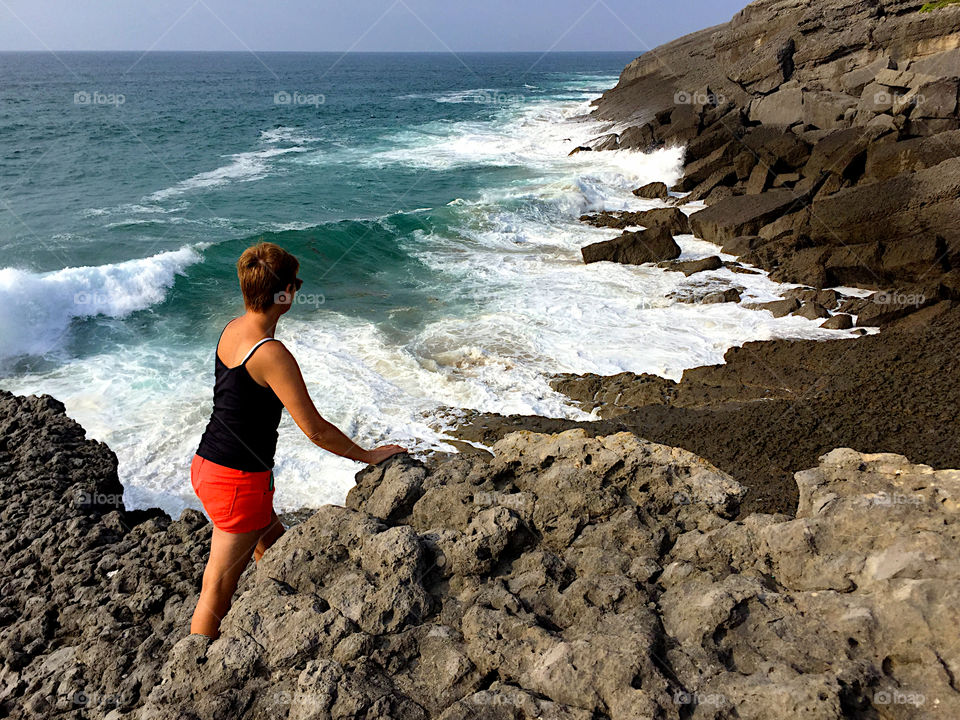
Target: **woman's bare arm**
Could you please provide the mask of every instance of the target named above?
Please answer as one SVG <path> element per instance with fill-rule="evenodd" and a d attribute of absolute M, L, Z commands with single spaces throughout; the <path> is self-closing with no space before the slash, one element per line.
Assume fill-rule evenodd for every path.
<path fill-rule="evenodd" d="M 321 416 L 311 399 L 298 364 L 292 354 L 279 342 L 270 342 L 264 344 L 248 362 L 248 369 L 255 380 L 266 384 L 273 390 L 298 426 L 313 443 L 330 452 L 350 459 L 371 464 L 376 464 L 393 455 L 406 450 L 397 445 L 382 446 L 369 451 L 359 446 L 334 425 Z"/>

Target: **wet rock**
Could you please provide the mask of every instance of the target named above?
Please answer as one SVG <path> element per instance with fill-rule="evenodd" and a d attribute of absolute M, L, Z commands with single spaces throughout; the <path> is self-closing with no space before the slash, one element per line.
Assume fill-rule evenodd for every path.
<path fill-rule="evenodd" d="M 637 232 L 625 232 L 620 236 L 611 240 L 591 244 L 582 248 L 581 252 L 585 263 L 608 261 L 626 264 L 641 264 L 672 259 L 680 256 L 681 250 L 667 228 L 655 227 Z"/>
<path fill-rule="evenodd" d="M 707 241 L 722 245 L 726 241 L 738 236 L 755 235 L 760 228 L 776 218 L 789 213 L 793 209 L 803 204 L 803 200 L 794 190 L 782 189 L 755 195 L 739 196 L 731 197 L 696 213 L 690 216 L 691 227 L 697 236 Z"/>
<path fill-rule="evenodd" d="M 831 317 L 829 311 L 824 307 L 818 303 L 814 302 L 804 302 L 799 309 L 795 310 L 790 314 L 800 317 L 802 317 L 813 320 Z"/>
<path fill-rule="evenodd" d="M 730 288 L 725 290 L 712 292 L 708 294 L 701 300 L 702 304 L 735 303 L 739 303 L 741 295 L 739 290 L 735 288 Z"/>
<path fill-rule="evenodd" d="M 646 211 L 605 211 L 595 214 L 585 214 L 580 217 L 581 221 L 597 227 L 610 227 L 620 229 L 630 227 L 641 226 L 645 228 L 658 227 L 667 228 L 673 235 L 690 234 L 690 228 L 687 215 L 678 208 L 656 208 Z"/>
<path fill-rule="evenodd" d="M 853 328 L 853 319 L 849 314 L 839 313 L 830 317 L 819 326 L 822 328 L 826 329 L 845 330 Z"/>
<path fill-rule="evenodd" d="M 682 272 L 687 277 L 696 273 L 720 269 L 724 266 L 722 260 L 717 256 L 711 256 L 697 260 L 677 261 L 672 261 L 664 263 L 660 263 L 659 266 L 669 270 Z"/>
<path fill-rule="evenodd" d="M 662 182 L 652 182 L 634 190 L 633 194 L 640 198 L 651 199 L 657 199 L 666 200 L 669 196 L 668 187 Z"/>
<path fill-rule="evenodd" d="M 800 309 L 801 306 L 800 301 L 795 298 L 787 298 L 785 299 L 761 303 L 747 303 L 743 305 L 746 309 L 766 310 L 772 313 L 774 317 L 783 317 Z"/>

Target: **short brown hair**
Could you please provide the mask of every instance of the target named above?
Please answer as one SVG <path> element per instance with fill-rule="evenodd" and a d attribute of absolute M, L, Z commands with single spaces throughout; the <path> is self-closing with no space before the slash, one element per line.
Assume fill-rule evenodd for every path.
<path fill-rule="evenodd" d="M 269 242 L 261 242 L 244 250 L 237 263 L 237 271 L 244 302 L 247 308 L 256 312 L 264 312 L 274 304 L 276 296 L 295 282 L 300 263 L 293 255 L 277 245 Z"/>

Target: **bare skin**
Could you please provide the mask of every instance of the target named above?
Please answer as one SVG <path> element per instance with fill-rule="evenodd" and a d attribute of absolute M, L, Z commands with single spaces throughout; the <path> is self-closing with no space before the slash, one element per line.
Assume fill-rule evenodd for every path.
<path fill-rule="evenodd" d="M 356 461 L 377 464 L 406 449 L 398 445 L 385 445 L 366 451 L 320 415 L 312 401 L 295 358 L 280 342 L 269 342 L 260 347 L 247 363 L 246 369 L 256 383 L 272 389 L 300 428 L 312 442 L 325 450 Z M 252 555 L 257 563 L 285 531 L 274 511 L 270 523 L 263 529 L 246 533 L 230 533 L 214 528 L 212 532 L 210 555 L 204 570 L 201 592 L 191 623 L 191 633 L 218 638 L 220 622 L 230 607 L 238 582 Z M 285 304 L 274 304 L 265 312 L 255 312 L 247 308 L 246 313 L 227 325 L 217 349 L 220 358 L 229 368 L 238 365 L 252 346 L 264 337 L 274 337 L 279 318 L 291 307 L 295 288 L 291 284 L 286 291 L 291 301 Z"/>

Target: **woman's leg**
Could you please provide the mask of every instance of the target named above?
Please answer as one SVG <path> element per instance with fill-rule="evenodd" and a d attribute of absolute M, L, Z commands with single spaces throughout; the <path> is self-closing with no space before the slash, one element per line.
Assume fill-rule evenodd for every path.
<path fill-rule="evenodd" d="M 191 634 L 202 634 L 214 638 L 219 637 L 219 628 L 221 620 L 228 611 L 240 577 L 249 562 L 250 557 L 265 531 L 261 530 L 244 533 L 230 533 L 214 528 L 212 532 L 210 555 L 203 574 L 201 594 L 191 622 Z"/>
<path fill-rule="evenodd" d="M 254 551 L 255 562 L 259 562 L 266 550 L 270 548 L 282 535 L 284 531 L 283 525 L 274 511 L 272 511 L 270 524 L 265 529 L 259 540 Z"/>

